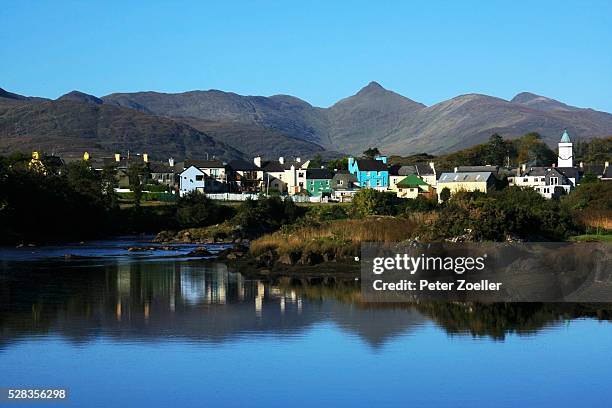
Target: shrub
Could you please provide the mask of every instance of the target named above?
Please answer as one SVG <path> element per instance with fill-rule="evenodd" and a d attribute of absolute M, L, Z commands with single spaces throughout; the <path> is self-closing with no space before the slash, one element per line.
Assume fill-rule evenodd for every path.
<path fill-rule="evenodd" d="M 230 217 L 232 211 L 230 207 L 218 205 L 200 192 L 194 191 L 182 197 L 177 200 L 176 217 L 178 223 L 180 227 L 184 228 L 201 227 L 219 223 Z"/>
<path fill-rule="evenodd" d="M 356 215 L 362 217 L 376 215 L 394 215 L 397 211 L 397 205 L 399 201 L 395 193 L 389 192 L 383 192 L 372 189 L 364 189 L 356 193 L 352 201 L 352 212 Z"/>

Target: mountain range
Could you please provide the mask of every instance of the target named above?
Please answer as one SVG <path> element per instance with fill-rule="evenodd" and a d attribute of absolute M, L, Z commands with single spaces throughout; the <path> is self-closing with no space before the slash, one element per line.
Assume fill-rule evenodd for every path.
<path fill-rule="evenodd" d="M 370 147 L 377 147 L 385 153 L 405 155 L 424 152 L 434 154 L 446 153 L 486 141 L 493 132 L 508 138 L 518 137 L 528 132 L 538 132 L 549 145 L 555 146 L 565 127 L 573 136 L 583 140 L 612 135 L 612 114 L 573 106 L 545 97 L 526 92 L 520 93 L 510 100 L 479 94 L 461 95 L 429 107 L 386 89 L 373 81 L 354 95 L 341 100 L 328 108 L 315 107 L 298 98 L 286 95 L 264 96 L 245 96 L 217 90 L 199 91 L 171 94 L 155 92 L 115 93 L 100 97 L 73 91 L 55 100 L 23 96 L 0 89 L 0 154 L 16 150 L 39 149 L 67 155 L 80 155 L 84 149 L 99 155 L 119 150 L 146 151 L 153 156 L 165 157 L 171 155 L 179 158 L 207 154 L 229 159 L 260 154 L 266 157 L 285 155 L 299 156 L 358 154 Z"/>

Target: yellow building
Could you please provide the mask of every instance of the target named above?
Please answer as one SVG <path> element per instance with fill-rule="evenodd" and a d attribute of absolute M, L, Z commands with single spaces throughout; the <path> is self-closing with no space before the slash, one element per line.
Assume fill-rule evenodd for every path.
<path fill-rule="evenodd" d="M 451 196 L 460 191 L 464 191 L 471 192 L 478 191 L 486 193 L 494 186 L 494 178 L 492 172 L 458 172 L 454 173 L 442 173 L 439 180 L 437 182 L 437 192 L 439 201 L 441 201 L 440 196 L 444 188 L 448 188 L 451 194 Z"/>

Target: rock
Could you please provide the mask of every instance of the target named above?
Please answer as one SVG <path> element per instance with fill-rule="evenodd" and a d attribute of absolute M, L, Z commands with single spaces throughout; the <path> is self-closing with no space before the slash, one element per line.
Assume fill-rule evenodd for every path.
<path fill-rule="evenodd" d="M 150 250 L 149 248 L 143 247 L 129 247 L 127 250 L 130 252 L 141 252 Z"/>
<path fill-rule="evenodd" d="M 310 251 L 306 251 L 302 256 L 300 260 L 300 263 L 304 265 L 308 265 L 310 266 L 318 264 L 322 262 L 323 262 L 323 257 L 321 254 L 314 252 Z"/>
<path fill-rule="evenodd" d="M 255 259 L 257 267 L 268 267 L 272 265 L 276 256 L 276 255 L 273 251 L 269 250 L 256 257 Z"/>
<path fill-rule="evenodd" d="M 299 253 L 291 252 L 293 253 L 284 254 L 279 257 L 278 262 L 283 264 L 290 265 L 295 265 L 300 259 L 300 253 Z"/>
<path fill-rule="evenodd" d="M 237 257 L 236 253 L 229 253 L 228 255 L 227 253 L 226 259 L 230 260 L 234 260 L 238 258 Z"/>
<path fill-rule="evenodd" d="M 176 238 L 176 234 L 172 231 L 160 231 L 153 240 L 153 242 L 168 242 L 173 240 Z"/>
<path fill-rule="evenodd" d="M 189 255 L 204 256 L 211 256 L 213 255 L 207 248 L 203 247 L 198 247 L 189 253 Z"/>

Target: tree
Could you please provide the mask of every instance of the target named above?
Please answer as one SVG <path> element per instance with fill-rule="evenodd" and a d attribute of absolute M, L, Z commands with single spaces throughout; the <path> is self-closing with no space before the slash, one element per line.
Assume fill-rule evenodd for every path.
<path fill-rule="evenodd" d="M 445 187 L 441 190 L 440 195 L 440 200 L 444 203 L 445 203 L 450 199 L 451 195 L 450 189 L 447 187 Z"/>
<path fill-rule="evenodd" d="M 374 147 L 374 148 L 371 147 L 363 152 L 363 156 L 366 158 L 373 159 L 381 154 L 378 148 Z"/>
<path fill-rule="evenodd" d="M 178 199 L 177 203 L 176 218 L 180 226 L 184 228 L 200 227 L 214 224 L 220 221 L 221 217 L 221 210 L 217 204 L 203 194 L 197 191 L 194 191 Z"/>
<path fill-rule="evenodd" d="M 348 157 L 344 157 L 340 158 L 334 159 L 328 161 L 326 165 L 326 168 L 333 171 L 334 170 L 347 170 L 348 168 Z"/>
<path fill-rule="evenodd" d="M 314 168 L 319 168 L 323 165 L 323 161 L 322 157 L 318 152 L 311 161 L 310 160 L 309 167 Z"/>
<path fill-rule="evenodd" d="M 490 137 L 486 147 L 486 151 L 484 159 L 485 164 L 498 165 L 503 165 L 505 158 L 507 154 L 507 150 L 506 145 L 503 138 L 499 134 L 495 133 Z"/>
<path fill-rule="evenodd" d="M 383 215 L 393 215 L 396 211 L 396 204 L 398 200 L 395 194 L 391 192 L 384 192 L 371 189 L 362 189 L 354 197 L 352 201 L 352 208 L 353 212 L 360 216 Z"/>
<path fill-rule="evenodd" d="M 144 169 L 142 166 L 135 164 L 131 164 L 128 169 L 127 172 L 130 188 L 133 193 L 134 197 L 134 207 L 139 208 L 141 203 L 142 195 L 142 178 L 144 173 Z"/>

